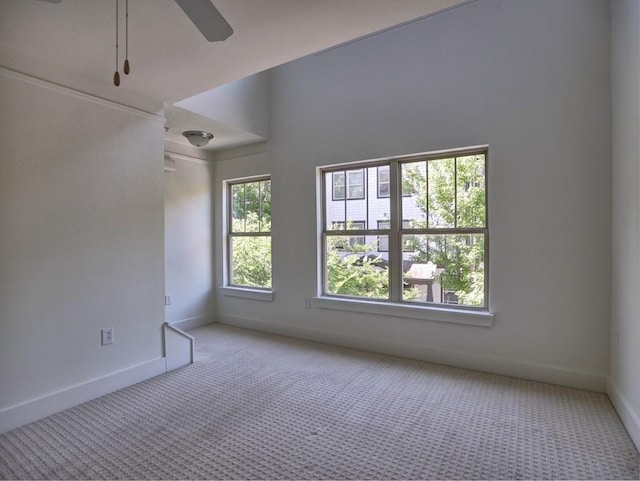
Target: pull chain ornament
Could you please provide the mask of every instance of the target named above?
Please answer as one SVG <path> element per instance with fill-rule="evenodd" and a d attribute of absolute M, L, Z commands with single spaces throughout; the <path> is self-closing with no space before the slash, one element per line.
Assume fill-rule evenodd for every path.
<path fill-rule="evenodd" d="M 129 75 L 130 71 L 130 64 L 128 58 L 128 20 L 129 16 L 128 11 L 128 0 L 126 0 L 125 4 L 126 14 L 125 18 L 126 20 L 126 28 L 125 33 L 126 31 L 125 56 L 125 60 L 123 70 L 126 75 Z"/>
<path fill-rule="evenodd" d="M 118 71 L 118 62 L 119 64 L 118 55 L 118 8 L 119 0 L 116 0 L 116 70 L 114 75 L 113 80 L 115 86 L 119 86 L 120 84 L 120 75 Z"/>

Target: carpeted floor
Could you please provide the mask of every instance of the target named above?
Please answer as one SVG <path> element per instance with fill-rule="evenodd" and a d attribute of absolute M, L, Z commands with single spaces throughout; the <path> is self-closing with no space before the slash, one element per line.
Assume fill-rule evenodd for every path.
<path fill-rule="evenodd" d="M 284 338 L 214 324 L 190 331 L 196 338 L 196 363 L 49 417 L 0 436 L 0 477 L 13 479 L 503 479 L 639 479 L 639 455 L 605 395 Z"/>

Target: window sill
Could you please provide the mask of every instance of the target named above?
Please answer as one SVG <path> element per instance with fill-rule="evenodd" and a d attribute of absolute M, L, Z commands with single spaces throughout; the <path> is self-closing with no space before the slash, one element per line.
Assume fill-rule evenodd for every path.
<path fill-rule="evenodd" d="M 408 318 L 485 327 L 489 327 L 493 325 L 494 314 L 487 311 L 444 308 L 419 305 L 405 304 L 355 299 L 349 299 L 321 296 L 313 298 L 313 306 L 320 308 L 355 312 L 378 315 Z"/>
<path fill-rule="evenodd" d="M 242 298 L 268 302 L 272 302 L 274 295 L 273 291 L 269 290 L 261 290 L 248 288 L 234 287 L 228 286 L 226 287 L 220 287 L 221 293 L 225 296 Z"/>

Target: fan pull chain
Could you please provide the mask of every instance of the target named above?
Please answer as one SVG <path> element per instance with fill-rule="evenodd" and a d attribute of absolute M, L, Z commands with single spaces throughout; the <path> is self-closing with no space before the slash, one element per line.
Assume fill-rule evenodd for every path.
<path fill-rule="evenodd" d="M 118 8 L 119 0 L 116 0 L 116 55 L 116 69 L 113 80 L 115 86 L 119 86 L 120 84 L 120 76 L 118 70 L 119 59 L 118 58 Z"/>
<path fill-rule="evenodd" d="M 123 70 L 126 75 L 129 75 L 130 71 L 130 66 L 128 58 L 128 20 L 129 16 L 128 11 L 128 0 L 126 0 L 125 4 L 126 14 L 125 19 L 126 17 L 126 32 L 126 40 L 125 49 L 126 47 L 125 60 Z"/>

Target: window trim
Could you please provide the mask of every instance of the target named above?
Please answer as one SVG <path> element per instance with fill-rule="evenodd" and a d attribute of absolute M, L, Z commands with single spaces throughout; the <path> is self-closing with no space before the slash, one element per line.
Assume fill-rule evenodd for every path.
<path fill-rule="evenodd" d="M 271 229 L 267 231 L 237 232 L 233 232 L 233 208 L 232 189 L 234 185 L 260 182 L 267 181 L 271 182 L 271 174 L 263 174 L 254 176 L 223 180 L 223 243 L 223 284 L 220 288 L 223 294 L 234 297 L 242 297 L 251 299 L 272 301 L 273 297 L 273 284 L 269 287 L 250 286 L 231 283 L 232 275 L 232 258 L 231 260 L 233 238 L 248 237 L 267 237 L 271 238 L 272 234 Z M 273 267 L 272 269 L 272 281 L 273 279 Z"/>
<path fill-rule="evenodd" d="M 384 300 L 325 295 L 319 295 L 312 298 L 312 306 L 318 308 L 332 310 L 362 313 L 387 317 L 398 317 L 428 321 L 452 323 L 473 326 L 492 327 L 495 315 L 488 310 L 468 307 L 460 308 L 450 304 L 445 304 L 441 307 L 435 304 L 422 304 L 403 302 L 399 303 Z"/>
<path fill-rule="evenodd" d="M 368 312 L 370 306 L 374 306 L 372 313 L 379 313 L 379 305 L 389 306 L 391 314 L 399 317 L 426 318 L 435 317 L 446 322 L 458 322 L 443 314 L 452 311 L 463 316 L 478 316 L 485 320 L 480 322 L 461 322 L 467 324 L 491 325 L 493 317 L 489 295 L 490 279 L 489 238 L 489 168 L 489 146 L 485 144 L 474 146 L 383 158 L 317 167 L 318 183 L 318 232 L 318 293 L 314 300 L 319 307 L 340 309 L 331 305 L 348 306 L 351 311 Z M 390 284 L 390 298 L 372 300 L 362 297 L 343 296 L 329 293 L 327 285 L 328 281 L 326 259 L 327 238 L 333 235 L 327 229 L 327 193 L 323 174 L 352 169 L 356 166 L 361 168 L 378 167 L 386 164 L 395 164 L 394 168 L 390 168 L 390 193 L 391 211 L 397 214 L 390 216 L 391 226 L 389 237 L 389 252 L 397 252 L 403 234 L 466 234 L 481 233 L 484 237 L 484 301 L 482 306 L 474 306 L 406 301 L 402 299 L 402 263 L 389 254 Z M 412 229 L 398 228 L 398 219 L 402 217 L 402 204 L 400 200 L 404 195 L 399 196 L 400 182 L 400 164 L 418 161 L 427 161 L 453 157 L 463 157 L 484 154 L 484 177 L 485 185 L 484 228 L 462 228 L 444 229 L 440 228 L 420 229 Z M 373 229 L 354 233 L 368 236 L 387 235 L 388 231 Z M 397 312 L 414 313 L 407 316 Z M 437 314 L 424 316 L 428 312 Z"/>

